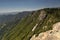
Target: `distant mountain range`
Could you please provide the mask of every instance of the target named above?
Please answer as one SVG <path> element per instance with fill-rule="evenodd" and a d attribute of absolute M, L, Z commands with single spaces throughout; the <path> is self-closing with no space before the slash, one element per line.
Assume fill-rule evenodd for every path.
<path fill-rule="evenodd" d="M 23 11 L 25 12 L 13 12 L 1 15 L 0 16 L 0 24 L 9 22 L 13 22 L 19 19 L 19 20 L 24 17 L 28 15 L 29 14 L 31 13 L 27 11 Z M 14 13 L 15 13 L 15 14 L 14 15 Z"/>

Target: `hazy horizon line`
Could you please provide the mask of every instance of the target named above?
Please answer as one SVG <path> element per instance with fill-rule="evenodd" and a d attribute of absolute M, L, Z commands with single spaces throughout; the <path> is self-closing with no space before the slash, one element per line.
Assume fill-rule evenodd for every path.
<path fill-rule="evenodd" d="M 7 11 L 3 11 L 1 12 L 0 10 L 0 14 L 7 14 L 10 13 L 8 14 L 15 12 L 19 13 L 18 12 L 30 11 L 34 11 L 42 9 L 45 9 L 43 8 L 37 8 L 35 9 L 29 9 L 21 10 L 17 10 Z M 60 7 L 44 7 L 47 8 L 60 8 Z"/>

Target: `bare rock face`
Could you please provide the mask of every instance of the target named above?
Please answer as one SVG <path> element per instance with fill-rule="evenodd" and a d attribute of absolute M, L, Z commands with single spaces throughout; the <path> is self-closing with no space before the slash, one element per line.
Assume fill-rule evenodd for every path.
<path fill-rule="evenodd" d="M 40 33 L 36 38 L 36 34 L 32 36 L 33 37 L 29 40 L 60 40 L 60 22 L 57 23 L 52 26 L 53 28 L 54 29 L 44 32 Z"/>
<path fill-rule="evenodd" d="M 36 28 L 38 24 L 37 24 L 33 27 L 32 31 L 34 31 Z"/>
<path fill-rule="evenodd" d="M 60 22 L 57 23 L 53 25 L 53 30 L 57 30 L 55 31 L 60 30 Z"/>
<path fill-rule="evenodd" d="M 46 14 L 46 13 L 43 9 L 40 13 L 39 18 L 37 19 L 42 20 L 45 18 Z"/>

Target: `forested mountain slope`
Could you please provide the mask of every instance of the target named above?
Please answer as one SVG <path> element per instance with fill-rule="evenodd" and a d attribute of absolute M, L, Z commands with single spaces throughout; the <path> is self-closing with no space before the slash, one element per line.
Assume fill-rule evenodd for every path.
<path fill-rule="evenodd" d="M 34 34 L 36 34 L 36 38 L 41 32 L 45 32 L 45 31 L 52 30 L 52 25 L 58 22 L 60 22 L 60 8 L 45 8 L 45 9 L 40 9 L 40 10 L 32 11 L 32 13 L 27 16 L 21 19 L 20 21 L 17 22 L 17 21 L 15 23 L 11 23 L 11 24 L 13 24 L 13 25 L 11 25 L 10 27 L 7 27 L 7 26 L 5 28 L 3 27 L 0 31 L 0 33 L 1 35 L 0 35 L 0 40 L 30 40 Z M 10 22 L 8 26 L 10 25 Z M 15 24 L 16 23 L 16 24 Z M 5 31 L 4 30 L 5 30 Z"/>
<path fill-rule="evenodd" d="M 32 12 L 26 11 L 22 12 L 12 12 L 9 14 L 10 13 L 0 15 L 0 24 L 8 23 L 9 22 L 13 22 L 17 20 L 19 20 L 24 17 L 31 13 Z M 15 14 L 14 15 L 14 13 L 15 13 Z"/>

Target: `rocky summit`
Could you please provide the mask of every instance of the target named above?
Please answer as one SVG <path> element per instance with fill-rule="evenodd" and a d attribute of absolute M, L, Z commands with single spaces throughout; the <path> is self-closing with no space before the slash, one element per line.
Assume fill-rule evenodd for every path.
<path fill-rule="evenodd" d="M 34 34 L 30 40 L 60 40 L 60 22 L 56 22 L 58 23 L 53 24 L 52 28 L 54 29 L 44 32 L 40 33 L 36 38 L 36 34 Z"/>

